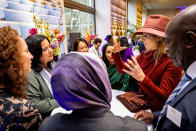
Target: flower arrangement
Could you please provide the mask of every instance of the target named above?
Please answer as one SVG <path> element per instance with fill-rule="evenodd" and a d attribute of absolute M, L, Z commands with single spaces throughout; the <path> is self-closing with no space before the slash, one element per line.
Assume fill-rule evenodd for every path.
<path fill-rule="evenodd" d="M 91 47 L 94 40 L 95 39 L 96 39 L 98 35 L 93 35 L 88 32 L 88 30 L 86 30 L 86 34 L 87 35 L 83 34 L 89 45 L 89 49 Z"/>
<path fill-rule="evenodd" d="M 64 41 L 65 37 L 65 35 L 64 34 L 60 34 L 60 33 L 57 29 L 53 29 L 53 32 L 54 38 L 51 43 L 50 46 L 53 50 L 53 54 L 54 56 L 58 56 L 60 52 L 60 51 L 59 47 L 62 42 Z"/>
<path fill-rule="evenodd" d="M 37 33 L 40 31 L 40 33 L 38 34 L 45 35 L 47 37 L 49 37 L 47 38 L 51 41 L 52 40 L 51 35 L 50 37 L 51 32 L 49 28 L 49 23 L 44 21 L 46 20 L 42 19 L 44 18 L 38 19 L 34 14 L 33 16 L 33 21 L 35 24 L 35 28 L 38 30 Z"/>
<path fill-rule="evenodd" d="M 53 55 L 58 57 L 59 53 L 60 55 L 60 50 L 59 48 L 60 44 L 64 41 L 65 37 L 65 35 L 64 34 L 60 34 L 60 31 L 57 29 L 50 29 L 49 26 L 50 26 L 48 22 L 45 22 L 45 20 L 43 18 L 39 19 L 34 15 L 33 17 L 33 21 L 35 24 L 35 28 L 33 28 L 29 29 L 29 35 L 34 35 L 39 34 L 44 35 L 51 41 L 50 46 L 53 50 Z"/>

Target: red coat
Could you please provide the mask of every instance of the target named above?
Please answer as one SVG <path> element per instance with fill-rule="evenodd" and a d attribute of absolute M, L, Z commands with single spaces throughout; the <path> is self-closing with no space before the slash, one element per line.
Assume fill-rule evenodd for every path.
<path fill-rule="evenodd" d="M 138 62 L 138 63 L 142 69 L 146 76 L 142 82 L 138 82 L 138 84 L 141 88 L 143 91 L 139 90 L 138 94 L 143 94 L 145 95 L 145 99 L 150 102 L 152 111 L 156 111 L 161 110 L 167 99 L 175 87 L 176 87 L 180 80 L 182 75 L 182 68 L 173 66 L 173 63 L 169 57 L 165 54 L 161 57 L 159 61 L 155 64 L 154 56 L 154 51 L 146 52 L 148 51 L 144 51 L 136 58 Z M 117 68 L 120 73 L 125 73 L 121 70 L 124 68 L 127 69 L 127 68 L 124 63 L 120 57 L 120 53 L 117 53 L 112 55 Z"/>

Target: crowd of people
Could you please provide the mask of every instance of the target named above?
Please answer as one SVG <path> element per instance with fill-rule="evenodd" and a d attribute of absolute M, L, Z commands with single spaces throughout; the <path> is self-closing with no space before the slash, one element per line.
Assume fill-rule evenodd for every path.
<path fill-rule="evenodd" d="M 195 53 L 196 49 L 196 20 L 193 19 L 196 13 L 196 4 L 187 8 L 179 13 L 171 19 L 162 15 L 152 15 L 148 16 L 143 27 L 133 34 L 138 35 L 139 39 L 137 42 L 132 36 L 131 44 L 125 36 L 118 39 L 117 43 L 114 43 L 111 35 L 106 36 L 107 43 L 101 48 L 102 41 L 99 37 L 95 39 L 91 48 L 85 39 L 80 38 L 75 41 L 71 52 L 63 56 L 55 63 L 53 60 L 53 53 L 50 47 L 50 41 L 46 36 L 40 35 L 35 35 L 29 36 L 24 40 L 14 29 L 9 26 L 0 28 L 0 131 L 11 130 L 27 130 L 33 131 L 37 130 L 44 131 L 68 130 L 103 131 L 118 131 L 120 130 L 147 131 L 147 124 L 153 124 L 156 131 L 192 130 L 196 130 L 195 122 L 196 118 L 194 108 L 196 104 L 193 97 L 196 93 L 196 57 Z M 112 95 L 111 89 L 120 90 L 126 92 L 133 91 L 149 103 L 150 112 L 145 110 L 137 111 L 133 119 L 129 116 L 124 117 L 116 116 L 110 111 Z M 61 107 L 67 110 L 72 110 L 71 114 L 58 113 L 50 117 L 51 112 L 57 107 Z M 140 50 L 140 55 L 134 56 L 134 50 L 133 45 L 138 46 Z"/>
<path fill-rule="evenodd" d="M 182 74 L 182 69 L 174 66 L 172 61 L 167 55 L 165 51 L 165 47 L 166 45 L 164 39 L 165 34 L 163 29 L 164 29 L 169 21 L 168 17 L 160 15 L 151 15 L 147 17 L 147 18 L 143 28 L 139 29 L 135 34 L 143 34 L 143 41 L 146 49 L 139 55 L 136 58 L 132 57 L 132 61 L 128 59 L 126 64 L 122 59 L 119 52 L 125 48 L 120 46 L 119 44 L 114 45 L 113 52 L 113 56 L 116 66 L 121 73 L 127 73 L 136 80 L 131 82 L 137 82 L 138 94 L 144 96 L 142 97 L 150 103 L 150 110 L 155 111 L 162 109 L 163 106 L 169 95 L 179 82 Z"/>

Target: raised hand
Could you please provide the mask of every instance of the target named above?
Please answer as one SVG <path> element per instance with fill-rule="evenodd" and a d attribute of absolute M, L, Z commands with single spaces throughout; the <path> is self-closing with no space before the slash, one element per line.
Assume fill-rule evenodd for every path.
<path fill-rule="evenodd" d="M 120 44 L 120 42 L 119 42 L 115 44 L 114 43 L 112 50 L 113 53 L 117 53 L 121 51 L 126 49 L 128 47 L 123 46 L 125 47 L 121 47 Z"/>
<path fill-rule="evenodd" d="M 144 110 L 142 110 L 138 112 L 134 115 L 134 118 L 145 122 L 146 124 L 150 124 L 153 123 L 154 117 L 152 113 L 153 112 L 148 112 Z"/>
<path fill-rule="evenodd" d="M 124 64 L 127 66 L 128 70 L 124 69 L 122 70 L 126 73 L 127 73 L 136 79 L 137 81 L 142 82 L 144 80 L 145 76 L 144 72 L 143 71 L 139 65 L 136 59 L 132 56 L 132 61 L 128 59 L 127 61 L 128 62 Z"/>

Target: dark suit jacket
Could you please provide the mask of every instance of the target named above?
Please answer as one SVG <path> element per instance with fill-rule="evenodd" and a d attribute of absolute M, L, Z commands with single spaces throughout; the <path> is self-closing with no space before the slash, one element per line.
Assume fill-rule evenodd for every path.
<path fill-rule="evenodd" d="M 71 114 L 68 114 L 58 113 L 45 119 L 42 123 L 39 130 L 42 131 L 66 131 L 64 130 L 73 131 L 147 131 L 147 125 L 142 122 L 127 116 L 123 118 L 118 116 L 114 116 L 110 109 L 103 107 L 90 107 L 92 108 L 87 108 L 78 110 L 74 110 Z"/>
<path fill-rule="evenodd" d="M 196 99 L 195 101 L 196 95 L 196 78 L 195 78 L 186 86 L 182 92 L 180 92 L 172 102 L 170 105 L 171 106 L 178 110 L 178 111 L 182 113 L 181 123 L 181 127 L 180 128 L 177 126 L 171 121 L 167 118 L 166 117 L 166 112 L 165 114 L 160 121 L 157 127 L 157 130 L 160 131 L 195 131 L 196 129 Z M 158 116 L 156 113 L 154 115 L 155 119 L 159 117 Z"/>

